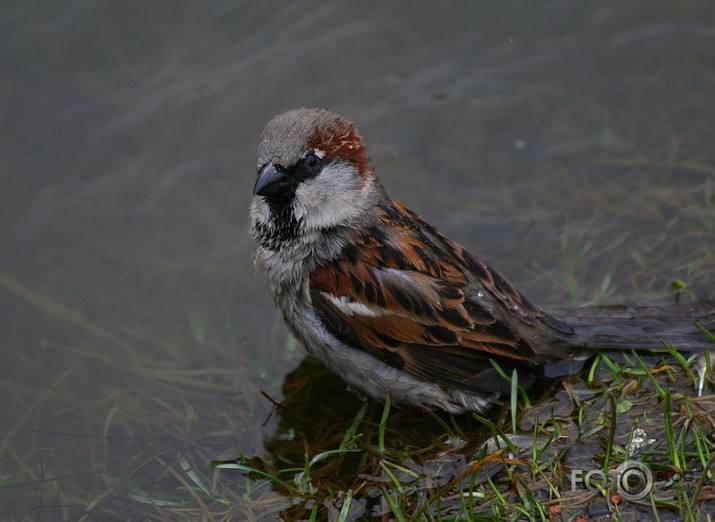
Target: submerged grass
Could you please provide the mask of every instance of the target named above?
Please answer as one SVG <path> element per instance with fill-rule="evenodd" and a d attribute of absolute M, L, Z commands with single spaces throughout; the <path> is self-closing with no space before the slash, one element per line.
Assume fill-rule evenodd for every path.
<path fill-rule="evenodd" d="M 225 303 L 219 313 L 226 325 L 212 323 L 212 314 L 186 314 L 186 324 L 159 335 L 146 329 L 96 322 L 6 278 L 1 283 L 43 312 L 111 349 L 98 354 L 91 343 L 49 346 L 39 359 L 22 359 L 46 383 L 42 391 L 5 387 L 6 396 L 25 412 L 4 434 L 0 446 L 3 456 L 0 491 L 7 507 L 16 499 L 34 498 L 29 514 L 39 519 L 85 520 L 141 517 L 160 520 L 386 519 L 405 520 L 571 520 L 575 517 L 672 520 L 695 519 L 715 510 L 713 491 L 715 406 L 710 358 L 684 357 L 672 345 L 664 344 L 665 357 L 634 354 L 598 354 L 583 375 L 542 387 L 543 396 L 525 391 L 514 377 L 497 368 L 512 386 L 503 406 L 483 415 L 454 416 L 393 408 L 389 396 L 384 404 L 361 401 L 345 390 L 344 383 L 308 358 L 283 382 L 283 400 L 246 400 L 260 394 L 251 376 L 271 374 L 265 368 L 286 361 L 245 357 Z M 631 502 L 620 495 L 613 473 L 630 460 L 645 463 L 653 474 L 653 489 L 643 498 Z M 41 412 L 75 417 L 68 430 L 42 430 Z M 104 393 L 87 393 L 75 377 L 82 370 L 97 380 Z M 294 340 L 289 337 L 273 357 L 298 357 Z M 51 360 L 61 369 L 64 357 L 73 360 L 64 370 L 53 373 L 44 365 Z M 210 349 L 215 360 L 209 365 L 201 353 Z M 705 339 L 715 340 L 713 334 L 700 326 Z M 87 400 L 76 405 L 73 398 L 85 395 Z"/>
<path fill-rule="evenodd" d="M 576 517 L 629 519 L 641 517 L 663 520 L 693 520 L 715 509 L 713 492 L 715 400 L 710 379 L 709 393 L 695 398 L 691 369 L 698 361 L 680 357 L 672 367 L 671 359 L 657 358 L 647 364 L 638 356 L 617 361 L 605 356 L 588 373 L 591 383 L 574 379 L 557 386 L 559 399 L 548 399 L 530 408 L 509 396 L 502 410 L 489 417 L 475 415 L 430 417 L 413 410 L 393 410 L 387 401 L 381 408 L 373 402 L 363 403 L 344 435 L 338 426 L 328 439 L 304 438 L 300 444 L 310 465 L 300 470 L 288 463 L 301 457 L 295 445 L 271 441 L 271 461 L 285 463 L 276 467 L 263 459 L 240 459 L 244 465 L 218 464 L 223 480 L 229 480 L 225 473 L 235 468 L 257 483 L 266 480 L 294 501 L 280 516 L 285 519 L 321 518 L 351 520 L 363 517 L 402 520 L 570 520 Z M 628 483 L 619 482 L 618 467 L 634 462 L 645 464 L 653 477 L 648 494 L 629 502 Z M 313 488 L 297 490 L 283 475 L 312 475 Z M 294 426 L 294 410 L 309 407 L 314 398 L 303 396 L 304 403 L 288 402 L 280 405 Z M 415 428 L 434 443 L 425 447 L 415 446 L 408 433 Z M 312 375 L 317 371 L 320 379 L 330 378 L 306 362 Z M 334 452 L 321 447 L 332 440 L 338 445 Z M 354 450 L 346 450 L 342 440 L 352 440 Z M 595 479 L 586 475 L 596 469 Z M 636 483 L 633 489 L 648 485 Z"/>

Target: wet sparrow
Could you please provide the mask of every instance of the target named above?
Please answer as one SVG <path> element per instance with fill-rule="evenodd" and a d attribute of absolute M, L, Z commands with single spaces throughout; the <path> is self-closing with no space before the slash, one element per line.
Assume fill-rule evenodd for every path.
<path fill-rule="evenodd" d="M 357 390 L 381 400 L 390 392 L 395 402 L 452 412 L 479 411 L 510 387 L 493 365 L 492 360 L 509 376 L 515 368 L 523 385 L 537 375 L 561 375 L 577 371 L 594 350 L 658 349 L 662 337 L 684 350 L 703 350 L 707 339 L 691 325 L 691 317 L 713 326 L 713 303 L 661 307 L 576 309 L 547 313 L 533 306 L 513 285 L 478 258 L 444 236 L 405 206 L 390 199 L 376 176 L 361 138 L 353 123 L 328 110 L 300 108 L 275 117 L 265 127 L 257 148 L 257 177 L 250 211 L 251 231 L 256 243 L 256 262 L 264 269 L 267 283 L 291 331 L 310 352 Z"/>

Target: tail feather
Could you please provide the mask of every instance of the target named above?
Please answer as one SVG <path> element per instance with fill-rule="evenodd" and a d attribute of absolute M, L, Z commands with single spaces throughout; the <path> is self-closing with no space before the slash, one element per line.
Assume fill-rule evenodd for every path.
<path fill-rule="evenodd" d="M 662 348 L 662 341 L 672 343 L 678 351 L 703 351 L 708 348 L 715 348 L 715 342 L 696 327 L 695 322 L 710 331 L 715 331 L 715 302 L 704 301 L 700 302 L 661 306 L 654 305 L 642 306 L 611 306 L 558 310 L 551 311 L 553 314 L 572 328 L 574 333 L 567 342 L 575 348 L 593 350 L 656 350 Z"/>

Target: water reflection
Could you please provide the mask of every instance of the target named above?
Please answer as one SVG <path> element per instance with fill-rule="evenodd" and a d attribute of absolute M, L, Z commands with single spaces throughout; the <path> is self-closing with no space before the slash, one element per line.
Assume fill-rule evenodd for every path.
<path fill-rule="evenodd" d="M 447 487 L 468 469 L 470 460 L 489 436 L 488 431 L 469 415 L 456 417 L 412 408 L 404 410 L 391 409 L 388 421 L 383 421 L 384 405 L 371 401 L 363 402 L 353 393 L 346 390 L 344 382 L 326 370 L 320 363 L 309 357 L 286 376 L 282 392 L 284 398 L 282 402 L 273 401 L 278 422 L 273 434 L 265 443 L 266 457 L 248 455 L 237 462 L 258 471 L 253 478 L 261 478 L 261 472 L 284 479 L 271 482 L 275 490 L 288 497 L 306 499 L 281 512 L 288 519 L 308 518 L 316 505 L 322 515 L 334 519 L 346 499 L 326 497 L 320 491 L 353 491 L 355 496 L 350 509 L 351 517 L 389 515 L 390 509 L 379 490 L 390 485 L 392 472 L 413 489 L 428 492 L 431 488 Z M 235 474 L 230 467 L 221 470 L 222 480 L 231 481 Z M 381 466 L 393 460 L 401 469 L 386 470 Z M 501 466 L 495 463 L 481 472 L 496 473 Z M 478 475 L 472 478 L 479 484 L 485 481 L 484 477 Z M 408 458 L 395 458 L 401 453 Z"/>

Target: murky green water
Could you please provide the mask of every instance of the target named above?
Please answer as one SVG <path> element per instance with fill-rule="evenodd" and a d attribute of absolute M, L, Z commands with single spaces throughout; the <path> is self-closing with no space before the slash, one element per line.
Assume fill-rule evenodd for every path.
<path fill-rule="evenodd" d="M 158 498 L 177 503 L 175 514 L 204 502 L 239 519 L 275 513 L 290 500 L 268 489 L 259 505 L 211 502 L 186 494 L 186 468 L 211 488 L 210 460 L 243 454 L 269 457 L 264 442 L 276 439 L 279 420 L 265 395 L 281 401 L 284 377 L 304 359 L 302 349 L 292 345 L 252 263 L 246 215 L 254 177 L 254 146 L 262 126 L 273 115 L 300 104 L 331 107 L 356 121 L 388 191 L 510 277 L 533 301 L 543 306 L 671 299 L 670 282 L 678 277 L 689 285 L 687 298 L 715 297 L 715 9 L 712 2 L 514 2 L 441 4 L 421 1 L 386 5 L 262 2 L 163 3 L 9 2 L 0 9 L 0 332 L 0 510 L 4 519 L 75 520 L 86 512 L 98 519 L 149 517 Z M 331 381 L 333 399 L 356 408 L 352 395 Z M 222 487 L 242 492 L 240 479 Z"/>

